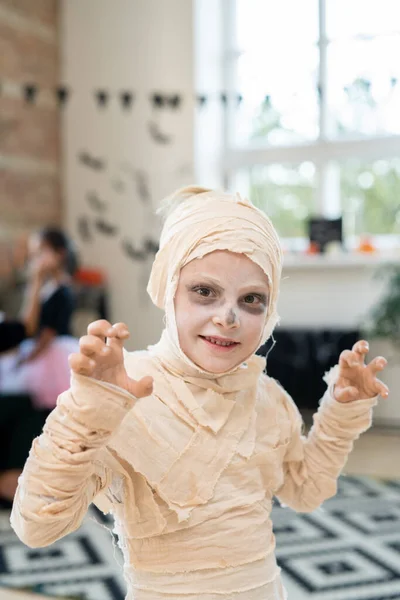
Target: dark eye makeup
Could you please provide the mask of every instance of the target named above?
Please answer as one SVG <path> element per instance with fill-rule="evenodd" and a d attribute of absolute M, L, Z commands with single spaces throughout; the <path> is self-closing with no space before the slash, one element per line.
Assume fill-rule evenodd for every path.
<path fill-rule="evenodd" d="M 209 285 L 199 284 L 187 286 L 188 291 L 192 293 L 197 295 L 201 301 L 211 300 L 217 297 L 220 290 L 211 288 Z M 246 308 L 253 309 L 263 307 L 267 305 L 268 298 L 266 294 L 258 293 L 248 293 L 241 298 L 240 297 L 240 301 Z"/>

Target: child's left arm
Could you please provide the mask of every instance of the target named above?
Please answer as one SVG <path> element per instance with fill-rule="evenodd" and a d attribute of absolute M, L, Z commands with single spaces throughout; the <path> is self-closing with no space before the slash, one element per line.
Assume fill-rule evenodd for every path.
<path fill-rule="evenodd" d="M 389 392 L 388 387 L 377 378 L 377 373 L 385 368 L 387 361 L 382 357 L 378 357 L 365 365 L 365 356 L 368 351 L 368 343 L 360 340 L 352 348 L 341 353 L 339 363 L 327 376 L 328 388 L 314 417 L 314 424 L 307 438 L 301 435 L 302 421 L 298 410 L 290 396 L 280 387 L 281 398 L 292 420 L 292 435 L 284 460 L 285 481 L 276 494 L 281 502 L 300 512 L 309 512 L 321 505 L 323 501 L 335 495 L 337 488 L 337 479 L 346 462 L 354 442 L 360 434 L 370 427 L 372 418 L 372 407 L 376 404 L 379 395 L 387 397 Z"/>

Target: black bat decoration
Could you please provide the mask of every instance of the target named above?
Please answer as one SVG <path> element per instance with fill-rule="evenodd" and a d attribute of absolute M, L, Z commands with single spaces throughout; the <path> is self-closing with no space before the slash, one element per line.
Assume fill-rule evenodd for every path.
<path fill-rule="evenodd" d="M 118 227 L 109 223 L 102 219 L 98 219 L 95 221 L 95 225 L 97 229 L 97 230 L 106 235 L 111 236 L 115 236 L 118 232 Z"/>
<path fill-rule="evenodd" d="M 91 207 L 95 210 L 99 212 L 103 212 L 107 207 L 106 203 L 103 201 L 97 196 L 96 192 L 91 191 L 86 194 L 86 197 L 87 201 Z"/>
<path fill-rule="evenodd" d="M 149 239 L 145 239 L 142 245 L 142 248 L 140 249 L 136 247 L 130 242 L 127 240 L 122 241 L 122 247 L 126 254 L 131 258 L 136 261 L 144 262 L 149 256 L 153 255 L 157 252 L 159 248 L 159 244 L 153 240 Z"/>
<path fill-rule="evenodd" d="M 94 170 L 99 171 L 104 170 L 106 166 L 105 161 L 99 158 L 92 156 L 86 151 L 82 151 L 78 156 L 78 158 L 81 164 Z"/>
<path fill-rule="evenodd" d="M 145 204 L 149 203 L 151 200 L 151 196 L 149 186 L 149 176 L 147 172 L 143 170 L 136 169 L 128 163 L 121 163 L 121 169 L 127 173 L 133 180 L 135 184 L 138 195 L 141 201 Z"/>
<path fill-rule="evenodd" d="M 136 261 L 140 261 L 141 262 L 145 260 L 146 260 L 147 255 L 145 251 L 143 250 L 139 250 L 134 247 L 133 244 L 125 240 L 122 243 L 122 247 L 126 254 L 131 258 Z"/>
<path fill-rule="evenodd" d="M 146 251 L 150 254 L 155 254 L 158 252 L 159 248 L 159 243 L 155 241 L 150 239 L 146 239 L 144 242 L 144 247 L 145 245 Z"/>
<path fill-rule="evenodd" d="M 159 127 L 154 121 L 150 121 L 148 125 L 148 128 L 150 135 L 154 141 L 160 144 L 166 145 L 171 143 L 172 141 L 172 136 L 164 133 L 160 131 Z"/>
<path fill-rule="evenodd" d="M 137 189 L 138 194 L 143 203 L 147 203 L 151 200 L 150 193 L 148 185 L 148 177 L 145 171 L 137 170 L 135 173 Z"/>

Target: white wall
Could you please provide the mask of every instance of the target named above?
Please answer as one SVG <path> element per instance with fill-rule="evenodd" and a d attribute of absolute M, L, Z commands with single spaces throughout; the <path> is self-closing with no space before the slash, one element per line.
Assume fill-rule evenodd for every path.
<path fill-rule="evenodd" d="M 86 265 L 103 268 L 109 280 L 111 295 L 111 320 L 125 321 L 131 329 L 132 338 L 128 344 L 129 349 L 142 348 L 157 340 L 161 330 L 161 311 L 153 307 L 145 291 L 152 260 L 151 255 L 145 263 L 134 262 L 121 251 L 121 242 L 124 238 L 139 247 L 148 233 L 157 240 L 160 223 L 151 215 L 160 199 L 181 185 L 193 182 L 193 141 L 194 97 L 193 20 L 191 0 L 63 0 L 62 5 L 61 31 L 62 43 L 62 79 L 71 89 L 71 95 L 63 117 L 64 183 L 66 219 L 69 230 L 79 242 L 82 259 Z M 88 202 L 85 195 L 92 190 L 108 206 L 101 216 L 109 223 L 119 227 L 116 237 L 109 237 L 96 230 L 93 224 L 98 215 Z M 176 112 L 170 109 L 154 111 L 148 97 L 155 91 L 181 93 L 184 98 L 182 108 Z M 133 171 L 146 172 L 152 203 L 145 205 L 139 198 L 134 178 L 124 166 L 127 162 Z M 82 150 L 106 161 L 107 169 L 97 172 L 79 163 L 78 156 Z M 171 145 L 155 144 L 148 131 L 149 121 L 155 122 L 162 132 L 172 136 Z M 122 111 L 117 94 L 123 89 L 134 89 L 136 96 L 131 112 Z M 93 96 L 93 90 L 104 87 L 113 93 L 109 106 L 98 109 Z M 80 238 L 77 219 L 86 216 L 93 233 L 93 242 L 85 242 Z M 125 190 L 117 192 L 113 187 L 114 179 L 122 180 Z"/>

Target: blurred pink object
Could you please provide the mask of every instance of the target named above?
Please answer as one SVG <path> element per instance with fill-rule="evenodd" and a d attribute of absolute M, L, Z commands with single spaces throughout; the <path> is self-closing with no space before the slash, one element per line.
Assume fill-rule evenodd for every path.
<path fill-rule="evenodd" d="M 51 410 L 55 408 L 58 396 L 70 387 L 70 369 L 68 363 L 68 354 L 79 351 L 79 343 L 77 339 L 69 336 L 58 336 L 51 344 L 37 359 L 18 366 L 18 362 L 30 353 L 34 343 L 31 339 L 23 342 L 17 352 L 4 357 L 1 361 L 1 374 L 0 391 L 5 394 L 19 394 L 26 393 L 31 395 L 34 406 L 39 409 Z"/>

